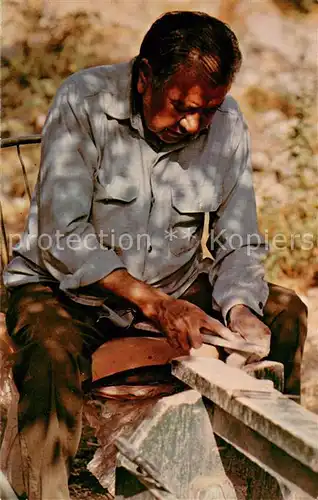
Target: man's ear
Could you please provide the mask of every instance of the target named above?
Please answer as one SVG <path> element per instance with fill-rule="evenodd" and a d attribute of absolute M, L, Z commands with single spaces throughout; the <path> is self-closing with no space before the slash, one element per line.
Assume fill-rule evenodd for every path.
<path fill-rule="evenodd" d="M 145 59 L 145 58 L 141 60 L 139 68 L 139 74 L 137 84 L 137 90 L 139 94 L 144 94 L 150 83 L 152 79 L 152 69 L 147 59 Z"/>

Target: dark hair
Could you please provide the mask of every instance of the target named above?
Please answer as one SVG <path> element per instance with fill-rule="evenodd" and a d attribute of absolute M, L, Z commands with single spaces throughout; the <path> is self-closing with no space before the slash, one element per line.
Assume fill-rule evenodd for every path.
<path fill-rule="evenodd" d="M 216 85 L 225 85 L 232 82 L 235 75 L 240 67 L 242 58 L 237 38 L 228 26 L 221 21 L 202 12 L 184 11 L 173 11 L 165 14 L 155 21 L 146 34 L 142 42 L 139 54 L 134 62 L 133 75 L 133 84 L 137 83 L 140 65 L 143 59 L 147 59 L 152 69 L 153 75 L 153 84 L 156 88 L 163 84 L 183 65 L 191 65 L 199 63 L 210 79 Z"/>

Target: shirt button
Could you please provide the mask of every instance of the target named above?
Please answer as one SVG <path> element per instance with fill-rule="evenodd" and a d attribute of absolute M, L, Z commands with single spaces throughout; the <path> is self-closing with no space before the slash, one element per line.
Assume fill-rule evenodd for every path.
<path fill-rule="evenodd" d="M 261 309 L 263 308 L 263 302 L 260 301 L 259 304 L 258 304 Z"/>

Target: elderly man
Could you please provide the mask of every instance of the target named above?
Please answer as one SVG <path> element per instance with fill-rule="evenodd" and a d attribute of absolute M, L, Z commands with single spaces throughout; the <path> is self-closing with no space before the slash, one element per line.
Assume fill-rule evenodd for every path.
<path fill-rule="evenodd" d="M 22 459 L 23 485 L 18 485 L 13 449 L 7 465 L 8 476 L 18 493 L 26 492 L 29 499 L 68 498 L 67 480 L 71 460 L 77 449 L 81 428 L 82 392 L 80 374 L 84 361 L 119 328 L 109 320 L 100 323 L 100 305 L 104 300 L 117 315 L 130 311 L 130 318 L 143 317 L 155 323 L 173 344 L 187 351 L 202 344 L 202 328 L 227 339 L 240 335 L 253 342 L 271 343 L 269 357 L 285 364 L 286 392 L 298 394 L 300 390 L 300 367 L 306 330 L 306 313 L 304 305 L 291 291 L 265 283 L 262 262 L 265 248 L 258 234 L 247 128 L 237 104 L 228 94 L 242 60 L 236 36 L 224 23 L 206 14 L 193 12 L 166 13 L 153 24 L 143 40 L 139 54 L 131 63 L 91 68 L 70 76 L 59 90 L 47 118 L 43 133 L 41 167 L 25 232 L 4 275 L 11 296 L 7 318 L 8 331 L 17 347 L 13 375 L 20 396 L 18 410 L 19 440 Z M 205 213 L 209 213 L 210 227 L 209 247 L 214 260 L 203 261 L 201 243 Z"/>

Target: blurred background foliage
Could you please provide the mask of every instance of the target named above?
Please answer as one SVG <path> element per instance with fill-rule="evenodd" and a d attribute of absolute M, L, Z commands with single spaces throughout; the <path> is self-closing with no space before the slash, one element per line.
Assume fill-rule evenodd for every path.
<path fill-rule="evenodd" d="M 3 115 L 1 127 L 1 134 L 2 138 L 22 134 L 33 133 L 42 127 L 38 117 L 46 114 L 51 101 L 62 81 L 71 74 L 83 68 L 110 62 L 110 58 L 104 57 L 99 57 L 96 48 L 104 42 L 100 21 L 97 14 L 81 11 L 74 14 L 68 14 L 60 18 L 51 15 L 44 23 L 42 9 L 27 2 L 23 3 L 16 2 L 23 19 L 26 36 L 17 44 L 4 51 L 2 58 L 2 81 Z"/>
<path fill-rule="evenodd" d="M 271 243 L 280 232 L 287 243 L 273 246 L 266 262 L 267 278 L 273 282 L 292 284 L 296 281 L 301 287 L 318 286 L 317 216 L 318 201 L 317 166 L 317 66 L 307 55 L 318 49 L 310 46 L 314 38 L 305 38 L 318 18 L 316 1 L 265 0 L 245 3 L 241 0 L 225 0 L 215 3 L 212 12 L 207 2 L 156 2 L 122 2 L 117 0 L 109 3 L 109 14 L 94 13 L 88 2 L 78 2 L 81 10 L 57 13 L 57 4 L 48 10 L 48 2 L 37 0 L 14 0 L 9 3 L 14 7 L 6 17 L 2 59 L 2 113 L 1 134 L 3 138 L 41 132 L 49 106 L 57 89 L 66 77 L 82 68 L 125 60 L 135 55 L 143 35 L 153 21 L 159 14 L 172 8 L 204 10 L 228 22 L 238 34 L 244 55 L 244 65 L 232 91 L 249 122 L 253 143 L 252 161 L 254 170 L 260 228 Z M 1 196 L 5 221 L 10 233 L 17 233 L 22 230 L 28 207 L 23 181 L 14 151 L 4 151 L 3 156 L 2 192 Z M 282 43 L 272 46 L 271 33 L 267 41 L 262 39 L 266 19 L 269 5 L 281 26 L 286 25 L 283 32 L 291 60 L 280 50 Z M 23 149 L 27 172 L 33 185 L 35 181 L 39 163 L 38 148 L 31 147 Z M 249 14 L 255 16 L 248 25 Z"/>

